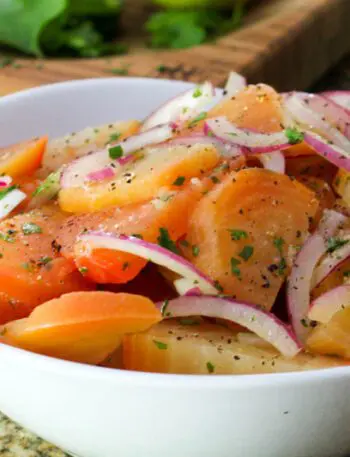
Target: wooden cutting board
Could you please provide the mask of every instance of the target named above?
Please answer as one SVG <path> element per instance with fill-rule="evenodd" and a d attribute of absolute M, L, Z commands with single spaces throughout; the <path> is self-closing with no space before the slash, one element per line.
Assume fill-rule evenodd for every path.
<path fill-rule="evenodd" d="M 350 16 L 350 0 L 261 0 L 246 18 L 245 23 L 240 29 L 212 43 L 196 47 L 188 50 L 157 52 L 142 50 L 120 57 L 96 59 L 48 60 L 41 62 L 34 60 L 16 60 L 16 64 L 0 69 L 0 95 L 46 83 L 74 79 L 115 75 L 119 73 L 126 73 L 132 76 L 141 76 L 188 80 L 197 82 L 209 79 L 218 85 L 224 84 L 228 71 L 234 70 L 244 74 L 251 83 L 263 81 L 274 85 L 278 90 L 304 89 L 308 87 L 350 50 L 349 20 Z"/>

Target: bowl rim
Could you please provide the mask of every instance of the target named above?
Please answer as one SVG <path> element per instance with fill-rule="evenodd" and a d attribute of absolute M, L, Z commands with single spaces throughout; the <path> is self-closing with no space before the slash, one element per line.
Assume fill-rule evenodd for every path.
<path fill-rule="evenodd" d="M 329 379 L 350 378 L 350 360 L 349 365 L 304 371 L 258 374 L 235 375 L 185 374 L 156 373 L 142 372 L 97 366 L 68 361 L 35 353 L 8 345 L 0 342 L 0 364 L 4 354 L 13 363 L 24 363 L 29 365 L 29 369 L 38 368 L 43 371 L 48 371 L 61 375 L 68 371 L 70 375 L 78 375 L 84 378 L 108 380 L 114 382 L 128 382 L 142 386 L 151 384 L 157 386 L 198 389 L 203 388 L 248 388 L 256 386 L 269 386 L 291 384 L 299 384 L 323 382 Z M 134 83 L 152 85 L 160 83 L 165 84 L 177 85 L 182 88 L 187 87 L 193 87 L 195 83 L 179 80 L 174 80 L 159 78 L 131 77 L 108 77 L 106 78 L 90 78 L 52 83 L 5 95 L 0 98 L 0 108 L 6 109 L 6 104 L 19 100 L 47 94 L 53 91 L 63 91 L 69 88 L 93 85 Z"/>

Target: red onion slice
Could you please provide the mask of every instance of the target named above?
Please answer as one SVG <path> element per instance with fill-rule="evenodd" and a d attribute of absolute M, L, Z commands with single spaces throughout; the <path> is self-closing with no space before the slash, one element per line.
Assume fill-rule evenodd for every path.
<path fill-rule="evenodd" d="M 346 150 L 329 143 L 326 139 L 315 133 L 309 131 L 304 133 L 304 141 L 316 151 L 320 155 L 328 161 L 332 163 L 338 167 L 350 171 L 350 142 L 349 145 L 348 150 Z"/>
<path fill-rule="evenodd" d="M 334 315 L 339 311 L 348 307 L 350 307 L 350 285 L 344 284 L 326 292 L 313 301 L 308 314 L 308 319 L 325 324 L 329 322 Z"/>
<path fill-rule="evenodd" d="M 0 177 L 0 186 L 1 188 L 8 187 L 12 182 L 12 177 L 5 175 Z"/>
<path fill-rule="evenodd" d="M 321 261 L 314 271 L 312 283 L 312 288 L 316 287 L 330 274 L 339 266 L 350 257 L 350 234 L 346 234 L 345 236 L 341 236 L 340 239 L 348 241 L 348 243 L 339 248 L 332 253 L 327 254 Z"/>
<path fill-rule="evenodd" d="M 108 167 L 103 168 L 103 169 L 88 173 L 86 177 L 87 180 L 90 181 L 99 181 L 111 178 L 113 178 L 114 174 L 114 171 L 109 167 Z"/>
<path fill-rule="evenodd" d="M 80 158 L 72 162 L 64 169 L 61 180 L 61 184 L 62 188 L 75 187 L 81 187 L 89 181 L 96 181 L 89 179 L 91 173 L 100 172 L 105 169 L 104 174 L 107 175 L 106 169 L 110 168 L 113 173 L 113 176 L 108 172 L 111 177 L 113 177 L 119 167 L 124 165 L 134 159 L 128 157 L 132 153 L 147 146 L 163 142 L 169 139 L 173 134 L 172 127 L 168 124 L 164 124 L 153 128 L 145 132 L 131 136 L 113 146 L 113 148 L 120 146 L 122 149 L 123 156 L 115 160 L 110 158 L 109 153 L 109 148 Z"/>
<path fill-rule="evenodd" d="M 192 283 L 192 287 L 198 287 L 203 294 L 217 295 L 218 291 L 215 287 L 213 282 L 192 264 L 182 257 L 158 245 L 130 236 L 120 235 L 119 237 L 109 233 L 99 232 L 90 232 L 79 237 L 78 252 L 91 252 L 91 250 L 100 248 L 113 250 L 130 253 L 150 261 L 160 266 L 162 266 L 178 274 Z"/>
<path fill-rule="evenodd" d="M 346 109 L 349 113 L 350 115 L 350 91 L 326 91 L 328 92 L 323 92 L 321 95 L 331 100 Z"/>
<path fill-rule="evenodd" d="M 276 151 L 271 153 L 259 154 L 257 157 L 264 167 L 264 168 L 281 174 L 285 174 L 285 158 L 282 152 L 280 151 Z"/>
<path fill-rule="evenodd" d="M 299 97 L 306 104 L 308 108 L 312 110 L 320 116 L 322 121 L 327 122 L 332 126 L 345 135 L 347 139 L 350 139 L 350 110 L 349 112 L 345 109 L 333 101 L 328 99 L 321 95 L 316 94 L 312 94 L 301 92 L 297 92 L 293 94 Z"/>
<path fill-rule="evenodd" d="M 324 115 L 320 114 L 312 109 L 305 101 L 303 94 L 294 93 L 294 94 L 285 96 L 284 101 L 284 106 L 287 111 L 297 123 L 303 126 L 308 130 L 312 130 L 333 142 L 335 146 L 346 150 L 350 150 L 350 142 L 341 132 L 330 123 L 326 121 Z"/>
<path fill-rule="evenodd" d="M 217 138 L 203 135 L 194 135 L 187 137 L 178 137 L 173 139 L 166 143 L 167 146 L 178 145 L 191 146 L 199 144 L 208 145 L 216 147 L 224 157 L 236 158 L 242 155 L 242 148 L 239 147 L 231 143 L 223 141 Z"/>
<path fill-rule="evenodd" d="M 286 357 L 294 357 L 301 349 L 292 332 L 289 327 L 272 314 L 254 305 L 247 303 L 239 302 L 229 298 L 225 298 L 208 296 L 181 297 L 168 301 L 166 308 L 166 314 L 165 318 L 196 316 L 201 316 L 224 319 L 235 323 L 245 327 L 273 345 L 279 351 Z M 159 308 L 162 308 L 163 304 L 158 304 Z"/>
<path fill-rule="evenodd" d="M 245 78 L 241 75 L 235 72 L 230 72 L 229 75 L 227 82 L 225 86 L 224 91 L 225 98 L 230 98 L 246 87 L 247 83 Z"/>
<path fill-rule="evenodd" d="M 174 286 L 179 295 L 191 296 L 194 295 L 202 295 L 201 289 L 198 287 L 196 287 L 193 281 L 186 278 L 179 278 L 181 279 L 176 279 L 173 283 Z"/>
<path fill-rule="evenodd" d="M 265 134 L 240 128 L 231 123 L 226 117 L 220 117 L 216 118 L 208 119 L 205 123 L 204 131 L 213 133 L 216 137 L 223 141 L 232 143 L 241 147 L 245 148 L 244 152 L 251 154 L 265 153 L 283 149 L 290 147 L 289 141 L 284 131 L 270 134 Z"/>
<path fill-rule="evenodd" d="M 18 189 L 14 189 L 10 191 L 0 200 L 0 219 L 2 219 L 8 216 L 20 203 L 26 199 L 26 194 L 21 191 Z"/>
<path fill-rule="evenodd" d="M 186 91 L 183 93 L 173 98 L 160 107 L 149 116 L 144 122 L 141 131 L 143 132 L 160 124 L 168 123 L 187 120 L 195 116 L 199 110 L 200 110 L 210 103 L 215 95 L 215 90 L 212 84 L 206 81 L 205 83 Z"/>
<path fill-rule="evenodd" d="M 310 294 L 313 272 L 315 267 L 322 256 L 327 251 L 326 239 L 334 235 L 338 228 L 346 219 L 344 216 L 331 210 L 325 210 L 324 215 L 317 232 L 310 236 L 299 251 L 293 265 L 287 286 L 287 304 L 292 326 L 299 341 L 303 343 L 307 337 L 308 331 L 308 323 L 307 318 L 310 301 Z"/>

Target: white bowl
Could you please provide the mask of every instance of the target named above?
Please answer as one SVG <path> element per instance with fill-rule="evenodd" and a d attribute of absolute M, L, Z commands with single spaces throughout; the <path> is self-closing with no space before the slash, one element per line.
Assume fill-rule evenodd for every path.
<path fill-rule="evenodd" d="M 248 376 L 194 376 L 150 374 L 106 369 L 67 362 L 34 354 L 0 344 L 0 410 L 24 426 L 69 452 L 84 457 L 333 457 L 350 455 L 350 367 L 298 373 Z M 166 99 L 189 87 L 187 83 L 145 79 L 98 79 L 52 85 L 27 91 L 0 99 L 0 142 L 4 144 L 46 133 L 56 136 L 91 125 L 133 117 L 141 118 Z"/>

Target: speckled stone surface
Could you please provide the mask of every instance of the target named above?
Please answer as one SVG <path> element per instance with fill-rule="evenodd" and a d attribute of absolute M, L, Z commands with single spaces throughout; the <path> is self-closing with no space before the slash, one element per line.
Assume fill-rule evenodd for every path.
<path fill-rule="evenodd" d="M 67 454 L 61 451 L 54 446 L 46 442 L 29 432 L 24 430 L 0 413 L 0 457 L 69 457 Z M 330 90 L 335 89 L 350 90 L 350 54 L 344 60 L 316 84 L 312 91 L 317 91 Z"/>
<path fill-rule="evenodd" d="M 59 449 L 37 437 L 31 433 L 23 429 L 11 421 L 6 417 L 0 413 L 0 456 L 3 457 L 69 457 L 67 454 L 59 450 Z"/>

